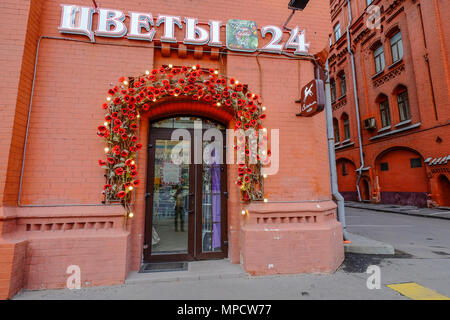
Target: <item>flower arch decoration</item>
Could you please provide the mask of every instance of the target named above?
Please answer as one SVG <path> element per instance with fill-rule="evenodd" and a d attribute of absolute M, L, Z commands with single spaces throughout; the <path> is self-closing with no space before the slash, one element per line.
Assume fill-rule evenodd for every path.
<path fill-rule="evenodd" d="M 261 165 L 270 162 L 270 150 L 264 151 L 262 147 L 267 138 L 266 130 L 263 130 L 262 121 L 266 116 L 258 95 L 249 92 L 247 86 L 234 79 L 220 76 L 218 70 L 202 68 L 198 65 L 190 67 L 185 66 L 175 67 L 171 65 L 148 71 L 143 75 L 133 78 L 123 77 L 119 79 L 120 85 L 109 90 L 107 100 L 101 107 L 106 111 L 104 124 L 97 127 L 97 135 L 105 140 L 106 144 L 105 150 L 106 160 L 98 160 L 99 165 L 105 170 L 106 183 L 103 189 L 105 202 L 120 201 L 130 215 L 133 190 L 140 185 L 137 175 L 136 153 L 144 147 L 138 141 L 139 120 L 142 114 L 166 99 L 182 96 L 209 104 L 211 108 L 224 108 L 228 111 L 233 113 L 235 118 L 235 130 L 242 130 L 254 129 L 256 133 L 263 131 L 261 140 L 261 134 L 247 137 L 238 137 L 238 144 L 233 148 L 245 153 L 245 163 L 239 164 L 236 184 L 240 188 L 242 200 L 248 202 L 254 200 L 263 200 Z M 249 144 L 256 142 L 259 150 L 256 154 L 250 152 Z"/>

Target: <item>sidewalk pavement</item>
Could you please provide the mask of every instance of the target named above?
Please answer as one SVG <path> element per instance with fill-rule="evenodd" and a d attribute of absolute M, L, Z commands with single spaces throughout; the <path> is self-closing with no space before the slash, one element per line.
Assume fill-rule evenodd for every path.
<path fill-rule="evenodd" d="M 414 206 L 408 206 L 389 204 L 378 204 L 362 202 L 358 202 L 346 201 L 345 204 L 346 207 L 357 208 L 375 211 L 395 213 L 414 216 L 418 216 L 434 218 L 446 219 L 450 219 L 450 208 L 446 207 L 436 208 L 421 208 Z"/>

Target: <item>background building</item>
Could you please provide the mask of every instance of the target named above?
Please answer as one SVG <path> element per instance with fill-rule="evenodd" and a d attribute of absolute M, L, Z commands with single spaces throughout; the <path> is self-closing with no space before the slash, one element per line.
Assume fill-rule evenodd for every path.
<path fill-rule="evenodd" d="M 450 100 L 450 16 L 447 0 L 330 0 L 333 32 L 330 36 L 330 47 L 329 64 L 331 72 L 332 100 L 339 188 L 347 200 L 358 200 L 357 183 L 362 201 L 427 206 L 427 196 L 442 206 L 450 206 Z M 355 74 L 353 78 L 351 51 L 354 56 Z M 359 106 L 359 119 L 356 106 L 356 100 Z M 358 129 L 361 134 L 361 142 L 358 136 Z"/>

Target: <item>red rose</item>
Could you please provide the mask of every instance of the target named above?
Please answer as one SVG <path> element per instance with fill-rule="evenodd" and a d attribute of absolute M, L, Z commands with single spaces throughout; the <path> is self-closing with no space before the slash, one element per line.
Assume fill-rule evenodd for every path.
<path fill-rule="evenodd" d="M 106 110 L 108 108 L 108 104 L 106 103 L 105 103 L 101 106 L 103 107 L 101 108 Z"/>
<path fill-rule="evenodd" d="M 140 180 L 134 180 L 133 183 L 133 184 L 136 188 L 140 183 Z"/>
<path fill-rule="evenodd" d="M 117 193 L 117 197 L 120 198 L 124 198 L 126 194 L 125 191 L 121 191 Z"/>
<path fill-rule="evenodd" d="M 135 144 L 137 145 L 135 146 L 137 150 L 140 150 L 142 148 L 142 144 L 138 143 L 139 144 Z"/>
<path fill-rule="evenodd" d="M 133 177 L 137 176 L 138 173 L 135 171 L 131 171 L 130 175 Z"/>
<path fill-rule="evenodd" d="M 105 186 L 104 184 L 104 190 L 112 189 L 111 188 L 112 186 L 110 184 L 106 184 Z"/>
<path fill-rule="evenodd" d="M 121 152 L 121 156 L 123 157 L 127 157 L 129 153 L 127 152 L 129 151 L 124 150 Z"/>
<path fill-rule="evenodd" d="M 120 147 L 117 145 L 113 147 L 112 150 L 116 155 L 119 155 L 120 153 Z"/>
<path fill-rule="evenodd" d="M 132 142 L 137 142 L 138 138 L 136 136 L 132 136 L 131 139 Z"/>
<path fill-rule="evenodd" d="M 103 166 L 107 164 L 104 160 L 98 160 L 99 166 Z"/>
<path fill-rule="evenodd" d="M 118 175 L 122 175 L 124 172 L 123 168 L 120 167 L 115 169 L 115 174 Z"/>
<path fill-rule="evenodd" d="M 114 100 L 115 105 L 116 104 L 119 104 L 121 101 L 122 100 L 118 97 L 117 96 Z"/>
<path fill-rule="evenodd" d="M 98 127 L 98 131 L 103 132 L 107 130 L 107 128 L 103 125 L 102 125 Z"/>
<path fill-rule="evenodd" d="M 125 161 L 125 165 L 128 166 L 130 166 L 131 165 L 133 160 L 131 159 L 129 159 Z"/>
<path fill-rule="evenodd" d="M 266 118 L 266 114 L 261 114 L 259 117 L 259 119 L 264 120 Z"/>
<path fill-rule="evenodd" d="M 116 163 L 115 162 L 114 158 L 110 157 L 107 158 L 108 163 L 112 164 Z"/>
<path fill-rule="evenodd" d="M 134 123 L 133 122 L 130 126 L 131 129 L 133 130 L 137 130 L 138 129 L 138 125 Z"/>
<path fill-rule="evenodd" d="M 142 107 L 143 110 L 145 111 L 149 110 L 150 106 L 148 104 L 144 104 Z"/>

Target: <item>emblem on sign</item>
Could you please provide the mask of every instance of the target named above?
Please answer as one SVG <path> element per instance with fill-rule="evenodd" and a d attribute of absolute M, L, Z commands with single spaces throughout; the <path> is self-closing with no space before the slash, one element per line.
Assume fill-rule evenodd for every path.
<path fill-rule="evenodd" d="M 320 112 L 324 109 L 325 101 L 325 97 L 324 84 L 322 80 L 315 79 L 303 87 L 301 93 L 301 99 L 295 102 L 301 103 L 301 110 L 298 116 L 303 116 L 310 117 Z"/>

